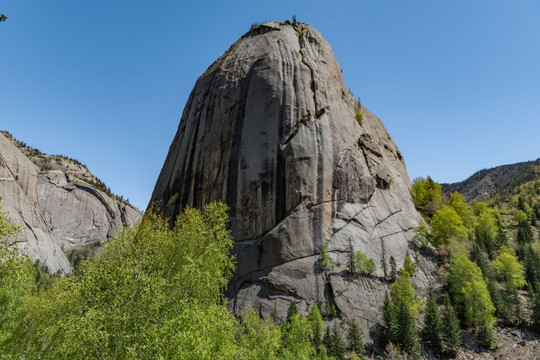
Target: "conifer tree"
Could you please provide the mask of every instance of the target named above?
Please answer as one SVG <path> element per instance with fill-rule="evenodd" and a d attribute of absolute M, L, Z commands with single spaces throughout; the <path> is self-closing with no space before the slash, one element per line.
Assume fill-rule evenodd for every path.
<path fill-rule="evenodd" d="M 504 321 L 508 321 L 507 304 L 505 298 L 501 294 L 501 293 L 497 287 L 495 280 L 491 278 L 486 280 L 486 285 L 494 306 L 495 306 L 495 313 L 497 317 Z"/>
<path fill-rule="evenodd" d="M 489 349 L 493 348 L 494 344 L 495 346 L 495 341 L 493 332 L 491 324 L 488 322 L 483 322 L 477 332 L 477 339 L 481 346 L 483 346 Z"/>
<path fill-rule="evenodd" d="M 332 331 L 332 335 L 333 351 L 331 355 L 340 360 L 345 359 L 345 345 L 340 332 L 337 326 L 337 324 L 334 324 Z"/>
<path fill-rule="evenodd" d="M 508 315 L 512 323 L 516 325 L 520 325 L 523 321 L 523 313 L 522 302 L 517 289 L 513 289 L 513 290 L 508 292 L 507 297 L 507 302 L 508 306 L 507 309 L 509 314 Z"/>
<path fill-rule="evenodd" d="M 385 295 L 382 312 L 383 322 L 381 329 L 380 340 L 381 338 L 381 347 L 384 349 L 391 342 L 395 342 L 397 338 L 398 327 L 396 314 L 393 307 L 391 302 L 389 293 L 387 292 Z"/>
<path fill-rule="evenodd" d="M 349 239 L 349 244 L 347 250 L 347 262 L 346 267 L 348 272 L 352 275 L 356 274 L 357 272 L 356 260 L 354 250 L 351 239 Z"/>
<path fill-rule="evenodd" d="M 293 315 L 298 314 L 296 302 L 292 301 L 290 304 L 287 314 L 287 322 L 290 322 Z"/>
<path fill-rule="evenodd" d="M 332 336 L 330 325 L 329 324 L 326 328 L 323 338 L 323 344 L 327 351 L 329 355 L 333 354 L 334 350 L 334 340 Z"/>
<path fill-rule="evenodd" d="M 357 319 L 353 319 L 350 324 L 349 330 L 347 335 L 348 345 L 348 350 L 357 354 L 361 355 L 365 352 L 363 339 L 362 338 L 362 334 L 361 327 Z"/>
<path fill-rule="evenodd" d="M 388 269 L 386 261 L 386 250 L 385 243 L 383 238 L 381 238 L 381 264 L 385 280 L 386 279 L 388 278 Z"/>
<path fill-rule="evenodd" d="M 391 282 L 395 281 L 395 280 L 397 276 L 397 265 L 394 257 L 392 256 L 391 256 L 389 261 L 390 265 L 390 280 Z"/>
<path fill-rule="evenodd" d="M 272 320 L 274 323 L 279 325 L 281 322 L 281 318 L 279 316 L 276 305 L 274 302 L 274 307 L 272 311 L 271 316 Z"/>
<path fill-rule="evenodd" d="M 416 322 L 412 313 L 405 302 L 400 302 L 398 310 L 398 338 L 397 338 L 400 349 L 414 358 L 419 360 L 421 353 L 421 349 L 420 344 L 418 340 L 418 334 L 416 328 Z"/>
<path fill-rule="evenodd" d="M 532 330 L 540 334 L 540 294 L 539 292 L 540 284 L 536 283 L 536 286 L 532 286 L 530 290 L 531 299 L 532 307 L 532 312 L 530 321 Z"/>
<path fill-rule="evenodd" d="M 427 306 L 425 320 L 425 325 L 424 330 L 422 336 L 423 340 L 437 352 L 440 352 L 442 349 L 442 344 L 441 340 L 442 332 L 442 322 L 436 301 L 434 297 L 432 292 L 430 290 Z"/>
<path fill-rule="evenodd" d="M 445 293 L 444 306 L 442 316 L 442 321 L 443 335 L 442 337 L 443 343 L 449 351 L 450 353 L 455 354 L 461 345 L 462 344 L 460 328 L 459 322 L 454 309 L 450 301 L 450 297 Z"/>
<path fill-rule="evenodd" d="M 534 235 L 532 231 L 532 229 L 528 221 L 524 220 L 519 222 L 518 227 L 517 238 L 517 242 L 521 244 L 531 243 L 534 242 Z"/>

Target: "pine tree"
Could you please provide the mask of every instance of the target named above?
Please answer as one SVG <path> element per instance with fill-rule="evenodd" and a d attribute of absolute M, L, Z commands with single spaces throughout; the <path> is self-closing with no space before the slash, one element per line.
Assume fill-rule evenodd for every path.
<path fill-rule="evenodd" d="M 298 314 L 296 302 L 292 301 L 290 304 L 287 314 L 287 322 L 290 322 L 293 315 Z"/>
<path fill-rule="evenodd" d="M 425 326 L 422 335 L 423 340 L 437 352 L 440 352 L 442 349 L 442 344 L 441 340 L 442 332 L 442 322 L 438 308 L 438 307 L 432 292 L 430 290 L 427 306 L 425 320 Z"/>
<path fill-rule="evenodd" d="M 323 338 L 323 344 L 324 346 L 327 350 L 328 354 L 333 354 L 334 350 L 334 340 L 332 336 L 330 325 L 329 324 L 326 328 Z"/>
<path fill-rule="evenodd" d="M 360 355 L 364 354 L 365 350 L 361 332 L 361 327 L 357 319 L 353 319 L 350 324 L 349 330 L 347 336 L 348 343 L 348 347 L 349 351 L 353 352 Z"/>
<path fill-rule="evenodd" d="M 397 276 L 397 265 L 394 257 L 392 256 L 391 256 L 389 261 L 390 265 L 390 281 L 392 282 L 396 280 Z"/>
<path fill-rule="evenodd" d="M 484 322 L 480 327 L 477 333 L 477 339 L 481 346 L 483 346 L 489 349 L 493 348 L 495 341 L 493 332 L 491 324 L 488 322 Z"/>
<path fill-rule="evenodd" d="M 395 343 L 397 338 L 398 328 L 397 318 L 395 310 L 391 302 L 389 293 L 387 292 L 384 300 L 382 314 L 383 320 L 383 324 L 381 328 L 381 332 L 380 336 L 381 342 L 381 347 L 384 349 L 390 342 Z"/>
<path fill-rule="evenodd" d="M 388 270 L 386 260 L 386 250 L 385 243 L 383 238 L 381 238 L 381 264 L 385 280 L 386 279 L 388 278 Z"/>
<path fill-rule="evenodd" d="M 281 322 L 281 318 L 279 316 L 276 305 L 274 302 L 274 307 L 272 311 L 271 316 L 272 319 L 275 324 L 280 324 Z"/>
<path fill-rule="evenodd" d="M 507 306 L 508 315 L 514 325 L 520 325 L 523 321 L 523 311 L 521 298 L 519 297 L 519 293 L 517 289 L 513 289 L 508 292 L 507 299 L 508 308 Z"/>
<path fill-rule="evenodd" d="M 460 328 L 459 322 L 454 309 L 450 301 L 450 297 L 445 293 L 444 304 L 444 310 L 442 314 L 442 321 L 443 335 L 442 337 L 443 343 L 448 349 L 450 353 L 455 354 L 461 345 L 462 344 Z"/>
<path fill-rule="evenodd" d="M 518 227 L 517 238 L 517 242 L 521 244 L 531 243 L 534 242 L 534 233 L 533 235 L 532 229 L 528 221 L 524 219 L 524 221 L 519 222 Z"/>
<path fill-rule="evenodd" d="M 495 313 L 497 317 L 505 321 L 509 320 L 508 318 L 507 305 L 506 301 L 497 287 L 495 280 L 489 278 L 486 282 L 487 288 L 493 303 L 495 307 L 496 312 Z"/>
<path fill-rule="evenodd" d="M 532 312 L 530 321 L 532 330 L 540 334 L 540 292 L 539 294 L 540 288 L 540 284 L 536 282 L 536 286 L 531 287 L 530 293 L 531 297 L 532 308 Z"/>
<path fill-rule="evenodd" d="M 345 345 L 340 332 L 337 326 L 337 324 L 334 324 L 332 331 L 332 335 L 333 351 L 331 354 L 333 356 L 337 359 L 345 359 L 344 354 L 345 356 Z"/>
<path fill-rule="evenodd" d="M 351 239 L 349 239 L 349 243 L 347 251 L 347 262 L 346 267 L 348 272 L 352 275 L 358 274 L 357 273 L 357 268 L 355 254 Z"/>
<path fill-rule="evenodd" d="M 401 302 L 398 311 L 397 319 L 398 321 L 398 345 L 401 349 L 403 351 L 412 356 L 416 359 L 419 359 L 421 354 L 421 349 L 416 328 L 416 322 L 413 315 L 411 311 L 407 306 L 405 302 Z"/>

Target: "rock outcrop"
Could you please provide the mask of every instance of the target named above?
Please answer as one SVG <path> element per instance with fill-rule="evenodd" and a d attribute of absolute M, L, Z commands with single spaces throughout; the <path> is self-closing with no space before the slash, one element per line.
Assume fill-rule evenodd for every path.
<path fill-rule="evenodd" d="M 4 210 L 8 212 L 13 222 L 22 226 L 22 232 L 17 239 L 20 248 L 33 259 L 42 261 L 52 272 L 69 273 L 72 269 L 64 252 L 75 247 L 87 245 L 98 246 L 104 240 L 112 235 L 112 231 L 122 228 L 124 224 L 131 226 L 140 218 L 141 212 L 126 201 L 113 195 L 86 167 L 75 160 L 56 155 L 46 155 L 13 139 L 10 134 L 4 132 L 0 134 L 0 193 Z"/>
<path fill-rule="evenodd" d="M 237 269 L 227 292 L 231 307 L 237 312 L 250 303 L 266 316 L 275 309 L 283 316 L 292 300 L 297 302 L 299 310 L 306 310 L 316 301 L 328 300 L 335 303 L 344 316 L 360 317 L 369 328 L 376 323 L 388 283 L 381 278 L 381 249 L 384 242 L 387 262 L 392 255 L 400 268 L 411 244 L 415 226 L 422 220 L 411 201 L 410 182 L 402 156 L 381 121 L 357 101 L 345 86 L 340 68 L 329 45 L 316 30 L 304 24 L 270 22 L 252 29 L 239 40 L 199 78 L 185 107 L 179 127 L 154 190 L 151 202 L 158 202 L 167 216 L 174 217 L 187 206 L 199 208 L 220 198 L 230 206 L 230 224 L 235 246 Z M 346 276 L 345 267 L 349 242 L 376 262 L 376 276 L 353 278 Z M 417 274 L 413 279 L 418 286 L 426 285 L 434 264 L 420 255 Z M 323 245 L 327 248 L 334 265 L 331 269 L 321 269 L 318 263 Z"/>

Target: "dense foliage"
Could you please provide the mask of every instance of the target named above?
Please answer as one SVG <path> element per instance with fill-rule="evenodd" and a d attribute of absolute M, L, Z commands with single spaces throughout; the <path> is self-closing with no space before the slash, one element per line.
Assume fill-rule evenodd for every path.
<path fill-rule="evenodd" d="M 436 351 L 455 353 L 460 345 L 460 326 L 476 335 L 479 345 L 489 348 L 497 344 L 492 326 L 497 322 L 512 326 L 528 326 L 537 332 L 540 327 L 540 259 L 537 222 L 540 209 L 540 166 L 531 166 L 524 178 L 525 182 L 514 182 L 489 198 L 488 203 L 475 201 L 468 205 L 463 195 L 455 192 L 445 197 L 429 177 L 416 179 L 412 188 L 412 197 L 417 207 L 421 211 L 428 226 L 421 225 L 417 227 L 415 241 L 422 246 L 429 242 L 436 246 L 447 283 L 445 290 L 449 296 L 442 296 L 446 302 L 440 314 L 435 296 L 430 296 L 425 309 L 423 338 L 426 344 Z M 454 317 L 458 313 L 461 324 Z M 528 284 L 528 293 L 524 291 Z"/>
<path fill-rule="evenodd" d="M 353 319 L 346 340 L 339 327 L 326 326 L 331 336 L 324 342 L 325 325 L 320 307 L 315 303 L 307 318 L 298 312 L 293 301 L 286 322 L 277 317 L 264 319 L 251 307 L 244 309 L 238 319 L 226 309 L 222 295 L 234 269 L 234 257 L 229 254 L 233 243 L 226 225 L 226 207 L 221 203 L 212 203 L 202 211 L 187 209 L 177 218 L 173 228 L 169 228 L 169 220 L 149 211 L 136 228 L 125 230 L 111 238 L 102 252 L 81 262 L 75 274 L 52 282 L 44 282 L 40 266 L 36 266 L 26 257 L 20 255 L 14 244 L 18 230 L 0 209 L 0 313 L 0 359 L 7 359 L 302 359 L 343 359 L 349 352 L 354 352 L 353 358 L 364 352 L 364 345 L 358 321 Z M 326 304 L 324 313 L 331 316 L 334 306 Z"/>

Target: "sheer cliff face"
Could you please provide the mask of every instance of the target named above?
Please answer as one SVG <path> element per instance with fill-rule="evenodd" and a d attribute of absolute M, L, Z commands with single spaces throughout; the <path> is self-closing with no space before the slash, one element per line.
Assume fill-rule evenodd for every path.
<path fill-rule="evenodd" d="M 8 212 L 13 223 L 18 224 L 23 228 L 17 239 L 19 247 L 34 260 L 41 260 L 53 273 L 59 271 L 64 274 L 71 272 L 71 266 L 63 251 L 78 246 L 101 242 L 112 235 L 113 229 L 121 229 L 124 224 L 133 225 L 141 215 L 140 211 L 128 203 L 108 195 L 96 187 L 97 178 L 78 162 L 57 156 L 46 155 L 17 142 L 8 133 L 0 133 L 0 193 L 4 211 Z"/>
<path fill-rule="evenodd" d="M 414 228 L 421 220 L 412 203 L 409 190 L 410 184 L 402 156 L 380 120 L 357 102 L 344 84 L 341 71 L 328 44 L 314 28 L 301 24 L 296 28 L 287 24 L 272 22 L 255 28 L 242 37 L 199 78 L 186 105 L 179 127 L 154 190 L 151 201 L 158 202 L 166 215 L 174 217 L 187 206 L 200 207 L 219 198 L 228 204 L 237 260 L 237 270 L 227 294 L 235 311 L 248 304 L 258 307 L 264 315 L 276 308 L 283 314 L 291 300 L 306 308 L 316 301 L 332 297 L 342 312 L 352 312 L 369 322 L 375 319 L 384 296 L 384 283 L 376 278 L 362 278 L 346 282 L 340 273 L 346 263 L 346 251 L 350 239 L 356 251 L 361 250 L 375 261 L 380 276 L 381 242 L 385 242 L 387 261 L 392 255 L 400 265 L 407 252 Z M 336 267 L 327 271 L 316 270 L 321 249 L 325 244 Z M 362 125 L 357 120 L 357 112 L 361 107 L 363 115 Z M 425 282 L 425 275 L 419 270 L 418 281 Z"/>

